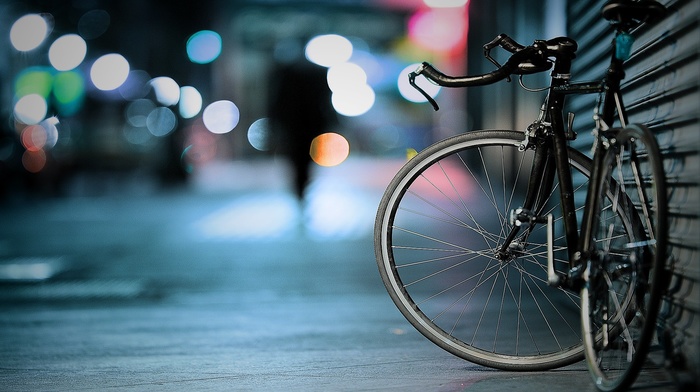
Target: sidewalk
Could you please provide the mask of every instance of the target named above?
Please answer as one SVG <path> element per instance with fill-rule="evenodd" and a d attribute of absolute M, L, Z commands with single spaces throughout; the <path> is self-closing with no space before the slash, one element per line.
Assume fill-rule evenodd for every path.
<path fill-rule="evenodd" d="M 548 372 L 514 373 L 481 367 L 455 357 L 433 345 L 412 328 L 390 301 L 376 270 L 371 233 L 376 206 L 395 162 L 352 162 L 332 175 L 318 175 L 307 206 L 302 210 L 279 182 L 281 174 L 275 167 L 261 164 L 249 166 L 223 165 L 208 173 L 211 177 L 186 189 L 135 195 L 84 196 L 28 203 L 21 208 L 0 208 L 0 266 L 25 263 L 24 271 L 34 271 L 34 279 L 0 281 L 0 390 L 7 391 L 499 391 L 595 390 L 583 363 Z M 635 385 L 634 391 L 673 391 L 662 372 L 650 372 Z"/>

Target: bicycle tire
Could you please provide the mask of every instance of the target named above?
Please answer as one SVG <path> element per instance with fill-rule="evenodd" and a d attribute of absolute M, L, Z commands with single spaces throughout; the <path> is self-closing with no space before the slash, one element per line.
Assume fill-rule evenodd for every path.
<path fill-rule="evenodd" d="M 496 261 L 495 250 L 510 230 L 509 211 L 517 207 L 524 197 L 533 150 L 518 151 L 525 133 L 516 131 L 485 130 L 466 133 L 433 144 L 408 161 L 393 179 L 382 197 L 375 222 L 375 254 L 382 279 L 394 303 L 410 323 L 429 340 L 452 354 L 480 365 L 507 370 L 544 370 L 564 366 L 583 359 L 578 293 L 546 285 L 546 226 L 538 225 L 530 235 L 528 248 L 522 250 L 522 255 L 506 262 Z M 576 189 L 577 206 L 582 205 L 592 164 L 589 158 L 569 148 L 570 166 L 582 182 Z M 558 271 L 567 271 L 568 256 L 564 236 L 557 237 L 554 250 Z M 554 214 L 556 224 L 561 226 L 557 181 L 545 209 Z M 500 293 L 500 297 L 490 296 L 489 292 Z"/>
<path fill-rule="evenodd" d="M 600 204 L 596 229 L 600 233 L 606 233 L 604 241 L 598 240 L 591 244 L 592 249 L 584 286 L 581 293 L 582 303 L 581 312 L 586 362 L 595 385 L 600 391 L 622 391 L 632 385 L 644 363 L 656 329 L 656 319 L 661 301 L 667 242 L 667 207 L 665 178 L 661 155 L 654 135 L 643 125 L 631 125 L 616 134 L 616 147 L 608 152 L 608 161 L 600 178 L 602 185 L 598 199 L 612 202 Z M 621 216 L 633 217 L 632 222 L 622 222 Z"/>

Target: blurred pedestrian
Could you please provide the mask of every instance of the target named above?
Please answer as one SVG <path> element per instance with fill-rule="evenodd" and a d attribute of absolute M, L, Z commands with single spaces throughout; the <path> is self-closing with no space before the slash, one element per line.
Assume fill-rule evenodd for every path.
<path fill-rule="evenodd" d="M 335 119 L 331 101 L 331 93 L 326 80 L 327 69 L 309 62 L 304 56 L 302 46 L 291 47 L 287 44 L 285 55 L 277 62 L 271 78 L 268 115 L 272 129 L 273 150 L 288 159 L 293 169 L 293 185 L 296 196 L 302 200 L 309 181 L 311 160 L 310 147 L 312 140 L 332 126 Z"/>

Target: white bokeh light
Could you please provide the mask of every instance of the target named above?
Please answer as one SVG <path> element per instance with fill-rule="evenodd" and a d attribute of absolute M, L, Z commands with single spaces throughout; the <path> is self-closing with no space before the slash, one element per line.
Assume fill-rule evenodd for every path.
<path fill-rule="evenodd" d="M 201 110 L 203 102 L 202 97 L 200 93 L 195 87 L 189 86 L 183 86 L 180 90 L 179 112 L 180 116 L 186 119 L 191 118 L 197 115 Z"/>
<path fill-rule="evenodd" d="M 425 5 L 432 8 L 448 8 L 465 7 L 468 2 L 468 0 L 423 0 Z"/>
<path fill-rule="evenodd" d="M 180 87 L 176 81 L 169 77 L 161 76 L 162 77 L 157 77 L 151 80 L 150 83 L 154 91 L 155 95 L 157 101 L 164 106 L 171 106 L 177 104 L 180 98 Z"/>
<path fill-rule="evenodd" d="M 270 131 L 270 120 L 267 118 L 260 118 L 251 124 L 248 130 L 247 136 L 248 140 L 252 147 L 260 151 L 268 151 L 270 148 L 270 140 L 271 136 Z"/>
<path fill-rule="evenodd" d="M 363 69 L 359 65 L 349 62 L 345 62 L 333 66 L 328 69 L 327 80 L 329 88 L 333 91 L 337 91 L 367 84 L 367 75 Z"/>
<path fill-rule="evenodd" d="M 352 117 L 362 115 L 371 109 L 374 104 L 376 96 L 374 91 L 370 86 L 365 84 L 365 85 L 356 86 L 351 89 L 345 89 L 338 91 L 332 93 L 332 104 L 337 113 L 342 115 Z"/>
<path fill-rule="evenodd" d="M 125 82 L 129 74 L 130 67 L 128 62 L 123 56 L 113 53 L 111 54 L 103 55 L 94 62 L 90 71 L 90 77 L 96 88 L 105 91 L 117 89 L 119 87 Z"/>
<path fill-rule="evenodd" d="M 346 38 L 336 34 L 327 34 L 314 37 L 307 44 L 305 48 L 305 56 L 310 61 L 321 66 L 328 67 L 348 61 L 352 55 L 353 49 L 352 43 Z"/>
<path fill-rule="evenodd" d="M 410 85 L 408 75 L 411 72 L 415 71 L 420 65 L 416 63 L 408 66 L 401 71 L 397 80 L 397 84 L 400 94 L 406 99 L 412 102 L 420 103 L 423 102 L 427 102 L 427 100 L 420 92 Z M 418 76 L 415 81 L 417 85 L 433 98 L 435 98 L 440 91 L 441 87 L 431 82 L 422 76 Z"/>
<path fill-rule="evenodd" d="M 46 21 L 41 15 L 35 14 L 28 14 L 15 21 L 10 30 L 10 40 L 14 48 L 20 51 L 30 51 L 42 44 L 48 33 L 49 27 Z"/>
<path fill-rule="evenodd" d="M 87 46 L 83 38 L 75 34 L 68 34 L 56 39 L 51 46 L 48 54 L 50 63 L 56 70 L 63 71 L 71 70 L 79 66 L 85 58 L 87 51 Z"/>
<path fill-rule="evenodd" d="M 204 110 L 202 119 L 206 128 L 211 132 L 217 134 L 223 134 L 232 131 L 238 123 L 240 119 L 240 113 L 238 107 L 233 102 L 226 100 L 221 100 L 209 104 Z"/>
<path fill-rule="evenodd" d="M 19 99 L 14 106 L 14 113 L 16 120 L 24 124 L 29 125 L 39 124 L 46 116 L 48 108 L 46 100 L 40 94 L 29 94 Z"/>

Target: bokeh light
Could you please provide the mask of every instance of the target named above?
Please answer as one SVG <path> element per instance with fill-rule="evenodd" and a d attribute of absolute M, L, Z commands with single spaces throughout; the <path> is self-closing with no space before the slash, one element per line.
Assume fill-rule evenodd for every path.
<path fill-rule="evenodd" d="M 332 95 L 332 104 L 334 108 L 339 114 L 350 117 L 359 116 L 370 110 L 374 104 L 376 97 L 374 90 L 368 85 L 364 84 L 351 88 L 334 91 Z"/>
<path fill-rule="evenodd" d="M 148 84 L 152 77 L 145 71 L 141 70 L 131 70 L 126 80 L 118 89 L 121 96 L 125 99 L 131 101 L 143 98 L 147 95 L 151 88 Z"/>
<path fill-rule="evenodd" d="M 358 116 L 363 114 L 370 110 L 374 104 L 376 97 L 374 89 L 367 84 L 368 77 L 363 68 L 356 64 L 351 62 L 344 62 L 330 66 L 327 73 L 327 83 L 332 92 L 332 104 L 335 110 L 340 114 L 346 116 Z"/>
<path fill-rule="evenodd" d="M 418 91 L 410 85 L 408 75 L 409 73 L 414 71 L 418 68 L 419 64 L 417 63 L 405 67 L 399 74 L 397 84 L 400 94 L 409 101 L 418 103 L 427 102 L 427 99 Z M 421 75 L 415 79 L 415 83 L 425 91 L 429 95 L 434 99 L 440 91 L 441 87 L 431 82 L 423 76 Z"/>
<path fill-rule="evenodd" d="M 311 143 L 310 152 L 311 157 L 316 164 L 327 167 L 336 166 L 346 160 L 349 155 L 350 147 L 346 138 L 339 134 L 330 132 L 322 134 L 314 138 Z"/>
<path fill-rule="evenodd" d="M 63 71 L 71 70 L 79 66 L 85 58 L 87 51 L 87 46 L 85 41 L 79 35 L 73 34 L 67 34 L 56 39 L 50 47 L 48 55 L 51 64 L 56 70 Z"/>
<path fill-rule="evenodd" d="M 38 151 L 52 148 L 56 145 L 58 138 L 58 131 L 56 126 L 59 120 L 55 117 L 50 117 L 39 124 L 31 125 L 24 128 L 20 133 L 20 141 L 25 149 L 31 151 Z"/>
<path fill-rule="evenodd" d="M 97 59 L 93 64 L 90 71 L 90 75 L 93 85 L 100 90 L 107 91 L 116 89 L 122 85 L 126 80 L 129 74 L 130 67 L 128 61 L 120 54 L 113 53 L 104 55 Z"/>
<path fill-rule="evenodd" d="M 29 150 L 25 150 L 22 156 L 22 163 L 24 168 L 29 172 L 34 173 L 38 173 L 45 167 L 47 158 L 46 157 L 46 153 L 42 150 L 33 151 Z"/>
<path fill-rule="evenodd" d="M 190 127 L 186 132 L 187 137 L 184 144 L 186 147 L 184 148 L 180 158 L 182 167 L 189 173 L 193 172 L 197 167 L 206 165 L 216 158 L 218 146 L 217 143 L 217 137 L 206 129 L 201 117 L 194 120 Z"/>
<path fill-rule="evenodd" d="M 353 52 L 353 44 L 346 38 L 336 34 L 326 34 L 317 36 L 313 38 L 306 44 L 305 51 L 306 58 L 310 61 L 321 66 L 328 67 L 348 61 L 351 57 Z"/>
<path fill-rule="evenodd" d="M 53 95 L 55 99 L 56 105 L 60 113 L 65 116 L 69 116 L 75 114 L 82 106 L 85 93 L 85 82 L 81 73 L 74 71 L 58 72 L 53 79 Z"/>
<path fill-rule="evenodd" d="M 51 116 L 42 121 L 40 124 L 43 128 L 46 134 L 46 142 L 44 148 L 47 149 L 53 148 L 57 143 L 59 138 L 58 127 L 59 123 L 59 119 L 55 116 Z"/>
<path fill-rule="evenodd" d="M 29 51 L 34 49 L 41 45 L 49 32 L 49 27 L 46 21 L 41 15 L 35 14 L 29 14 L 19 18 L 12 26 L 10 32 L 10 40 L 14 48 L 20 51 Z"/>
<path fill-rule="evenodd" d="M 19 98 L 31 94 L 37 94 L 45 98 L 49 98 L 53 84 L 53 76 L 48 67 L 31 67 L 22 71 L 17 77 L 15 81 L 15 96 Z"/>
<path fill-rule="evenodd" d="M 47 113 L 48 107 L 46 99 L 38 94 L 29 94 L 19 99 L 14 106 L 14 113 L 16 120 L 24 124 L 31 125 L 37 124 L 43 120 Z"/>
<path fill-rule="evenodd" d="M 433 8 L 416 12 L 408 21 L 408 36 L 412 42 L 428 50 L 444 53 L 459 53 L 465 48 L 468 25 L 467 18 L 463 9 L 457 10 L 450 8 Z"/>
<path fill-rule="evenodd" d="M 337 91 L 347 89 L 351 89 L 359 85 L 359 86 L 367 84 L 367 74 L 360 66 L 351 62 L 345 62 L 333 66 L 328 69 L 327 76 L 328 87 L 333 91 Z"/>
<path fill-rule="evenodd" d="M 465 7 L 469 0 L 423 0 L 425 5 L 429 7 L 436 8 L 448 8 Z"/>
<path fill-rule="evenodd" d="M 226 100 L 220 100 L 210 104 L 204 109 L 203 116 L 203 121 L 206 128 L 211 132 L 217 134 L 223 134 L 232 131 L 238 123 L 240 119 L 240 112 L 237 106 L 233 102 Z"/>
<path fill-rule="evenodd" d="M 164 106 L 171 106 L 177 104 L 180 98 L 180 87 L 176 81 L 169 77 L 157 77 L 151 80 L 150 84 L 153 89 L 157 101 Z"/>
<path fill-rule="evenodd" d="M 354 50 L 351 58 L 349 62 L 358 65 L 363 71 L 367 79 L 366 83 L 376 89 L 380 84 L 386 80 L 386 77 L 389 72 L 388 68 L 391 67 L 387 64 L 382 64 L 380 57 L 376 56 L 368 51 L 358 50 Z"/>
<path fill-rule="evenodd" d="M 252 147 L 260 151 L 269 151 L 271 142 L 270 125 L 270 120 L 267 118 L 262 118 L 253 122 L 250 126 L 248 130 L 247 136 L 248 140 Z"/>
<path fill-rule="evenodd" d="M 21 131 L 20 138 L 22 144 L 25 149 L 31 151 L 38 151 L 44 148 L 46 144 L 47 140 L 47 134 L 43 127 L 37 124 L 38 125 L 31 125 L 26 127 Z"/>
<path fill-rule="evenodd" d="M 214 31 L 206 30 L 202 30 L 192 35 L 188 40 L 186 46 L 187 55 L 192 62 L 200 64 L 205 64 L 214 61 L 220 54 L 222 50 L 222 40 L 220 35 Z"/>
<path fill-rule="evenodd" d="M 157 107 L 149 113 L 146 119 L 146 125 L 148 129 L 154 136 L 159 137 L 165 136 L 171 133 L 177 125 L 177 119 L 174 113 L 169 108 L 163 107 Z"/>
<path fill-rule="evenodd" d="M 104 10 L 99 9 L 95 9 L 87 12 L 81 16 L 78 22 L 78 31 L 81 36 L 86 39 L 94 39 L 100 36 L 106 32 L 110 23 L 110 14 Z"/>
<path fill-rule="evenodd" d="M 151 100 L 142 98 L 134 101 L 128 104 L 126 108 L 125 114 L 127 122 L 131 125 L 135 127 L 145 127 L 147 118 L 150 113 L 157 107 Z"/>
<path fill-rule="evenodd" d="M 197 115 L 201 110 L 203 102 L 202 97 L 200 93 L 195 87 L 189 86 L 183 86 L 180 90 L 179 113 L 182 118 L 188 119 L 193 117 Z"/>

